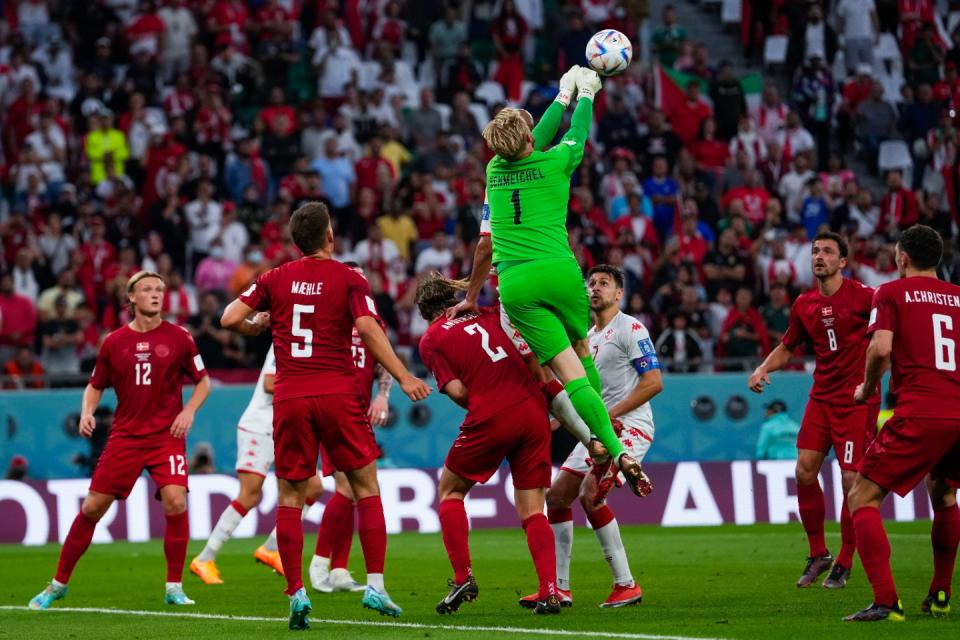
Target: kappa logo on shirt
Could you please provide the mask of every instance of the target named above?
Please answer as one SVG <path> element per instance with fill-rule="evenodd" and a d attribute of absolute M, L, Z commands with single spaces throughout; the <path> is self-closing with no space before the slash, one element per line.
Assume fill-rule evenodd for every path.
<path fill-rule="evenodd" d="M 642 324 L 638 322 L 634 322 L 631 327 L 632 332 L 633 331 L 639 331 L 643 329 Z"/>
<path fill-rule="evenodd" d="M 149 351 L 150 347 L 149 342 L 138 342 L 136 345 L 136 351 L 139 352 Z"/>

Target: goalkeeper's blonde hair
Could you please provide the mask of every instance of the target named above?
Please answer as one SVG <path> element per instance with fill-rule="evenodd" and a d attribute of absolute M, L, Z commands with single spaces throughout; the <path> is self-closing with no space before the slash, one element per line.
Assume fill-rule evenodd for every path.
<path fill-rule="evenodd" d="M 525 149 L 530 132 L 530 128 L 523 114 L 523 110 L 515 108 L 505 107 L 485 126 L 482 135 L 488 146 L 494 153 L 507 160 L 516 160 Z"/>
<path fill-rule="evenodd" d="M 437 271 L 424 275 L 418 285 L 415 297 L 415 301 L 423 318 L 429 322 L 434 320 L 448 308 L 457 304 L 456 294 L 468 290 L 468 280 L 454 280 L 446 278 Z"/>

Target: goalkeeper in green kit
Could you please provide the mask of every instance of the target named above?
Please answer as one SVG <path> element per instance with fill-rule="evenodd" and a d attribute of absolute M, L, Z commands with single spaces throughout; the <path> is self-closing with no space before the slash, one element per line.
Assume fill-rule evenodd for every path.
<path fill-rule="evenodd" d="M 483 130 L 483 137 L 495 155 L 486 167 L 492 257 L 488 245 L 478 245 L 466 299 L 451 310 L 451 314 L 473 309 L 489 270 L 491 256 L 498 273 L 500 301 L 509 318 L 542 365 L 548 366 L 564 386 L 573 407 L 596 438 L 602 443 L 636 495 L 646 496 L 652 488 L 638 462 L 625 452 L 601 398 L 601 381 L 590 353 L 587 337 L 590 322 L 589 305 L 581 271 L 569 245 L 566 226 L 571 175 L 581 162 L 592 119 L 593 99 L 602 86 L 597 72 L 574 65 L 561 79 L 558 96 L 535 127 L 528 111 L 504 107 Z M 569 129 L 557 146 L 543 150 L 554 137 L 575 90 L 578 98 Z"/>

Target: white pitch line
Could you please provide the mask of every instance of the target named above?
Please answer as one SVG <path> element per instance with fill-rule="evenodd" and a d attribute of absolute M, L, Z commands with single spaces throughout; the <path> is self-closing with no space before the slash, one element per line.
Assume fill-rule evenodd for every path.
<path fill-rule="evenodd" d="M 379 627 L 470 632 L 486 632 L 575 637 L 609 638 L 628 640 L 721 640 L 716 638 L 709 638 L 667 635 L 589 631 L 577 631 L 560 629 L 454 625 L 442 625 L 385 621 L 322 619 L 310 619 L 311 623 L 321 625 L 325 624 L 332 625 Z M 288 618 L 251 616 L 239 616 L 183 612 L 172 612 L 83 607 L 60 607 L 46 610 L 50 612 L 71 613 L 93 613 L 123 615 L 252 622 L 286 623 Z M 31 611 L 25 606 L 0 605 L 0 610 L 15 611 Z"/>

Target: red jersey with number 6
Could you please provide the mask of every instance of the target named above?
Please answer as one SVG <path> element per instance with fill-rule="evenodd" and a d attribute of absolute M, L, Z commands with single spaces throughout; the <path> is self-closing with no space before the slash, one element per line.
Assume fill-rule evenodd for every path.
<path fill-rule="evenodd" d="M 442 391 L 449 382 L 455 379 L 461 380 L 468 390 L 468 413 L 462 428 L 467 428 L 482 422 L 493 414 L 520 403 L 532 396 L 539 396 L 540 392 L 530 375 L 522 358 L 501 327 L 499 310 L 495 308 L 482 308 L 479 313 L 469 313 L 450 320 L 442 315 L 430 325 L 418 345 L 422 360 L 435 377 L 438 389 Z"/>
<path fill-rule="evenodd" d="M 251 308 L 270 312 L 272 334 L 277 364 L 274 403 L 292 398 L 333 394 L 352 394 L 360 391 L 351 351 L 351 335 L 355 320 L 363 316 L 378 317 L 369 286 L 364 277 L 336 260 L 304 257 L 275 268 L 259 276 L 256 282 L 238 298 Z"/>
<path fill-rule="evenodd" d="M 185 379 L 195 383 L 207 375 L 203 362 L 192 337 L 186 330 L 164 320 L 157 328 L 146 332 L 138 332 L 126 325 L 107 335 L 101 347 L 89 382 L 96 389 L 114 388 L 117 396 L 117 404 L 109 439 L 130 439 L 146 445 L 167 439 L 173 421 L 182 409 L 182 388 Z"/>
<path fill-rule="evenodd" d="M 934 278 L 915 276 L 894 281 L 880 286 L 874 296 L 868 333 L 886 329 L 893 332 L 891 359 L 891 388 L 896 394 L 896 417 L 955 418 L 960 415 L 960 373 L 957 366 L 957 342 L 960 338 L 960 287 Z"/>
<path fill-rule="evenodd" d="M 811 344 L 816 364 L 810 398 L 838 405 L 853 405 L 855 388 L 863 381 L 867 341 L 866 332 L 874 290 L 856 281 L 844 278 L 840 288 L 831 296 L 823 296 L 816 287 L 797 297 L 791 308 L 788 328 L 782 339 L 782 344 L 792 352 L 802 343 Z"/>

